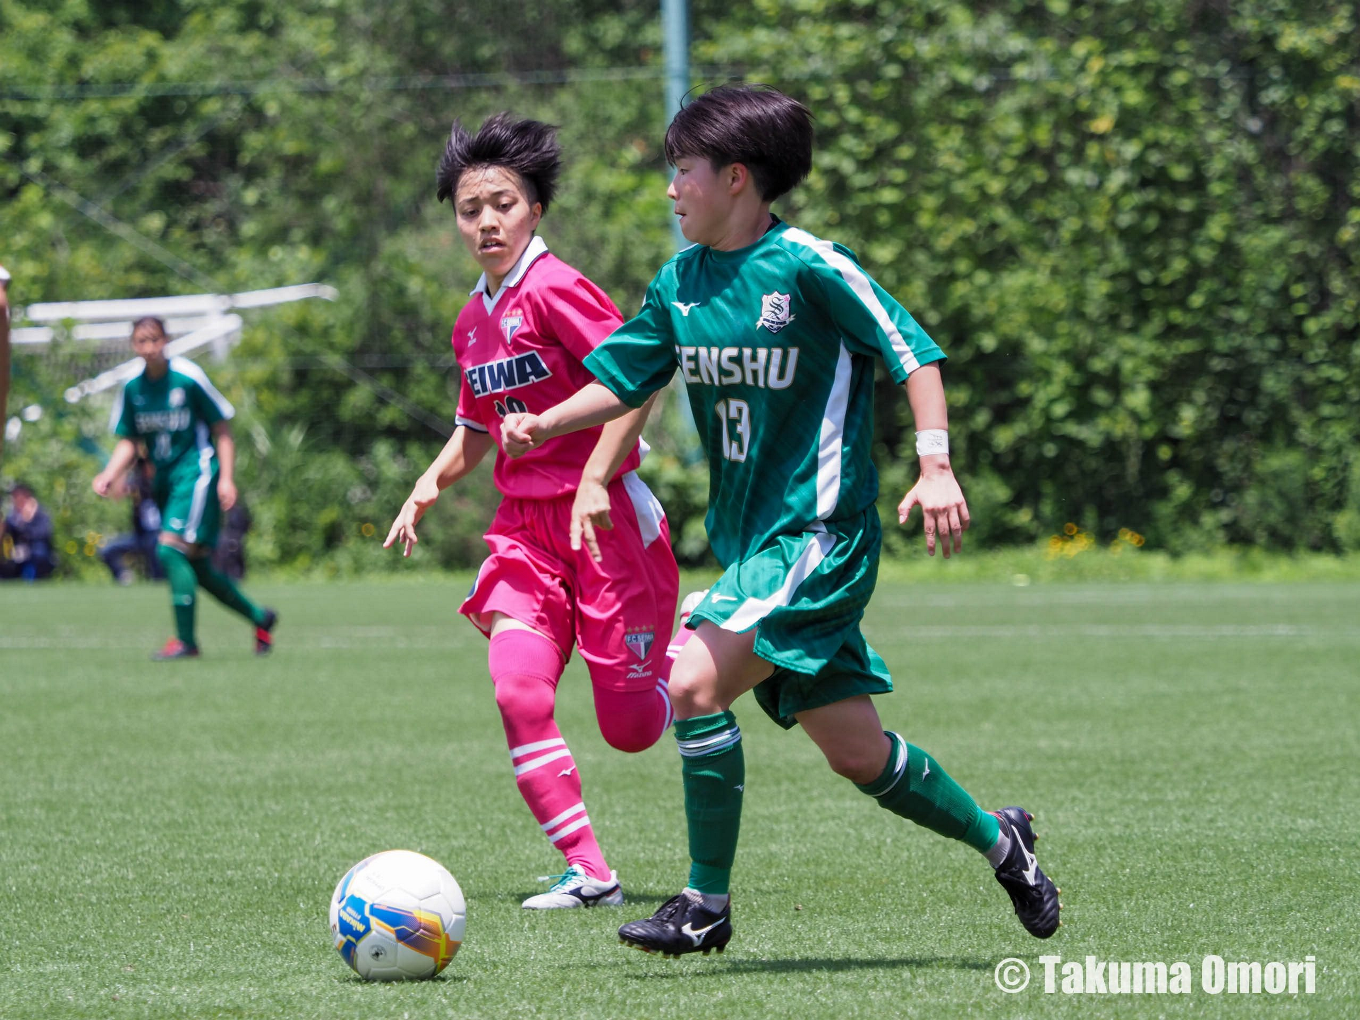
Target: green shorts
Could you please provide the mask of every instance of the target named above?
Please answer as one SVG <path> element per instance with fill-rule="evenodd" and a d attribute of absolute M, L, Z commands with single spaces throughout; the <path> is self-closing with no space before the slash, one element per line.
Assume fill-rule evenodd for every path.
<path fill-rule="evenodd" d="M 214 548 L 218 539 L 222 514 L 217 492 L 219 473 L 214 459 L 211 469 L 206 471 L 188 470 L 174 471 L 164 489 L 158 486 L 154 496 L 161 513 L 161 533 L 170 532 L 180 537 L 187 544 Z"/>
<path fill-rule="evenodd" d="M 777 536 L 766 547 L 728 568 L 688 619 L 690 628 L 705 619 L 733 634 L 757 629 L 754 652 L 777 667 L 773 675 L 753 689 L 757 702 L 781 727 L 792 728 L 796 713 L 860 695 L 888 693 L 893 689 L 890 674 L 882 659 L 864 639 L 859 625 L 875 585 L 881 545 L 881 530 L 875 506 L 854 517 L 825 523 L 804 533 Z"/>

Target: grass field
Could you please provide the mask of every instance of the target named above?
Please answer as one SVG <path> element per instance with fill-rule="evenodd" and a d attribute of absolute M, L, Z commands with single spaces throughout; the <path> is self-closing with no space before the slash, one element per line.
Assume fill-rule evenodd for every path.
<path fill-rule="evenodd" d="M 770 725 L 747 697 L 738 703 L 749 775 L 735 890 L 736 938 L 726 955 L 666 962 L 618 946 L 613 930 L 678 890 L 686 859 L 677 755 L 669 738 L 637 757 L 608 750 L 595 729 L 585 674 L 575 661 L 563 683 L 559 719 L 580 763 L 594 825 L 630 896 L 625 909 L 533 914 L 518 905 L 558 863 L 515 791 L 485 671 L 485 642 L 453 612 L 464 583 L 254 584 L 252 591 L 282 612 L 276 655 L 256 662 L 245 626 L 204 602 L 201 662 L 152 665 L 145 658 L 169 633 L 163 588 L 0 587 L 0 1017 L 519 1018 L 1360 1016 L 1360 778 L 1360 584 L 881 585 L 865 629 L 897 674 L 898 692 L 879 701 L 885 723 L 931 751 L 987 807 L 1020 802 L 1036 815 L 1041 863 L 1064 889 L 1064 927 L 1047 944 L 1028 938 L 978 855 L 884 813 L 827 770 L 806 738 Z M 334 882 L 360 857 L 390 847 L 415 848 L 444 862 L 461 881 L 470 906 L 466 944 L 440 981 L 367 986 L 352 975 L 329 944 L 325 910 Z M 1112 996 L 1045 994 L 1039 955 L 1070 961 L 1188 961 L 1195 978 L 1189 995 Z M 1232 961 L 1316 961 L 1314 995 L 1209 995 L 1200 985 L 1200 960 L 1211 953 Z M 1021 958 L 1035 973 L 1026 991 L 1006 996 L 993 981 L 1004 957 Z"/>

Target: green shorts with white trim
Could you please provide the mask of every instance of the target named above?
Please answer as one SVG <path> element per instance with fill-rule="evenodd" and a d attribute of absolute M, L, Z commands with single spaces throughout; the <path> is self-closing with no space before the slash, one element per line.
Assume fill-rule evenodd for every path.
<path fill-rule="evenodd" d="M 176 534 L 188 544 L 214 548 L 219 536 L 222 513 L 217 491 L 219 472 L 215 461 L 201 470 L 177 470 L 173 472 L 169 486 L 154 493 L 161 512 L 161 531 Z"/>
<path fill-rule="evenodd" d="M 864 694 L 881 694 L 893 690 L 890 674 L 882 659 L 863 638 L 859 624 L 875 586 L 881 545 L 881 531 L 877 510 L 873 505 L 854 517 L 822 523 L 803 533 L 778 536 L 755 554 L 729 567 L 688 619 L 691 629 L 704 619 L 734 634 L 756 629 L 755 654 L 775 665 L 775 672 L 753 690 L 758 703 L 781 727 L 792 728 L 796 713 Z"/>

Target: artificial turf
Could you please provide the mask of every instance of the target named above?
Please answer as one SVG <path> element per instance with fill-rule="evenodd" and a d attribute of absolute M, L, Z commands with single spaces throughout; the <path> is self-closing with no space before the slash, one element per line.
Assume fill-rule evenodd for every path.
<path fill-rule="evenodd" d="M 687 863 L 677 755 L 669 736 L 640 756 L 611 751 L 597 734 L 585 673 L 575 658 L 561 687 L 558 718 L 579 762 L 593 825 L 629 896 L 624 909 L 533 913 L 518 906 L 560 864 L 516 793 L 485 668 L 485 640 L 455 614 L 465 578 L 415 582 L 249 584 L 249 591 L 281 611 L 275 654 L 257 661 L 246 626 L 203 599 L 201 661 L 150 664 L 171 623 L 162 587 L 2 586 L 0 591 L 0 1017 L 521 1018 L 1223 1016 L 1351 1017 L 1360 1014 L 1360 868 L 1360 584 L 881 584 L 864 629 L 894 670 L 899 691 L 878 701 L 884 722 L 927 750 L 987 807 L 1018 803 L 1034 813 L 1040 863 L 1064 889 L 1064 927 L 1047 943 L 1026 936 L 980 855 L 884 813 L 828 770 L 803 734 L 778 730 L 746 697 L 736 704 L 747 758 L 747 795 L 734 887 L 735 938 L 725 955 L 664 961 L 619 946 L 616 925 L 650 912 L 683 884 Z M 333 884 L 359 858 L 400 846 L 440 859 L 459 879 L 469 902 L 466 943 L 440 980 L 391 986 L 361 983 L 330 946 L 325 917 Z M 1103 996 L 1043 992 L 1042 954 L 1073 961 L 1188 961 L 1195 976 L 1190 994 Z M 1210 995 L 1200 984 L 1205 955 L 1264 963 L 1315 958 L 1314 994 Z M 993 971 L 1008 956 L 1027 962 L 1034 981 L 1015 996 L 997 990 Z"/>

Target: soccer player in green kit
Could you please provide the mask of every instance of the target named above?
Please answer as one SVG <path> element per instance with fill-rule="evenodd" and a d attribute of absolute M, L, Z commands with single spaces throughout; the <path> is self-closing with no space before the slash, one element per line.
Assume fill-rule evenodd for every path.
<path fill-rule="evenodd" d="M 196 588 L 200 586 L 227 607 L 250 621 L 255 628 L 256 654 L 269 653 L 277 614 L 248 600 L 231 579 L 214 568 L 209 555 L 216 542 L 222 514 L 235 504 L 234 445 L 228 422 L 235 412 L 197 364 L 185 358 L 167 358 L 164 351 L 168 340 L 162 320 L 147 316 L 134 323 L 131 345 L 145 362 L 145 369 L 120 390 L 112 412 L 111 428 L 120 438 L 106 467 L 93 480 L 94 491 L 104 497 L 134 461 L 141 442 L 154 467 L 153 496 L 161 512 L 161 529 L 156 555 L 170 586 L 177 635 L 152 657 L 158 661 L 198 657 L 195 630 Z"/>
<path fill-rule="evenodd" d="M 598 381 L 545 413 L 506 416 L 502 429 L 507 453 L 523 452 L 566 432 L 617 418 L 682 372 L 711 471 L 707 532 L 724 572 L 688 618 L 695 635 L 679 655 L 669 681 L 682 767 L 691 864 L 688 886 L 650 917 L 621 926 L 620 939 L 643 950 L 673 955 L 722 949 L 732 937 L 729 890 L 745 784 L 741 731 L 729 706 L 747 690 L 780 726 L 801 725 L 836 771 L 891 812 L 964 843 L 986 856 L 1027 931 L 1045 939 L 1059 927 L 1058 891 L 1036 864 L 1031 816 L 1017 806 L 986 812 L 926 752 L 882 728 L 870 696 L 892 690 L 888 669 L 860 633 L 859 623 L 875 584 L 880 548 L 876 474 L 871 462 L 873 358 L 880 358 L 905 389 L 916 423 L 921 476 L 898 507 L 901 524 L 921 505 L 928 553 L 959 551 L 969 512 L 948 460 L 946 404 L 938 363 L 945 356 L 905 310 L 860 268 L 852 252 L 780 221 L 768 206 L 804 178 L 811 168 L 812 128 L 807 109 L 774 89 L 727 84 L 700 96 L 678 113 L 666 134 L 666 156 L 676 171 L 668 192 L 690 246 L 664 265 L 650 285 L 642 309 L 585 359 Z"/>

